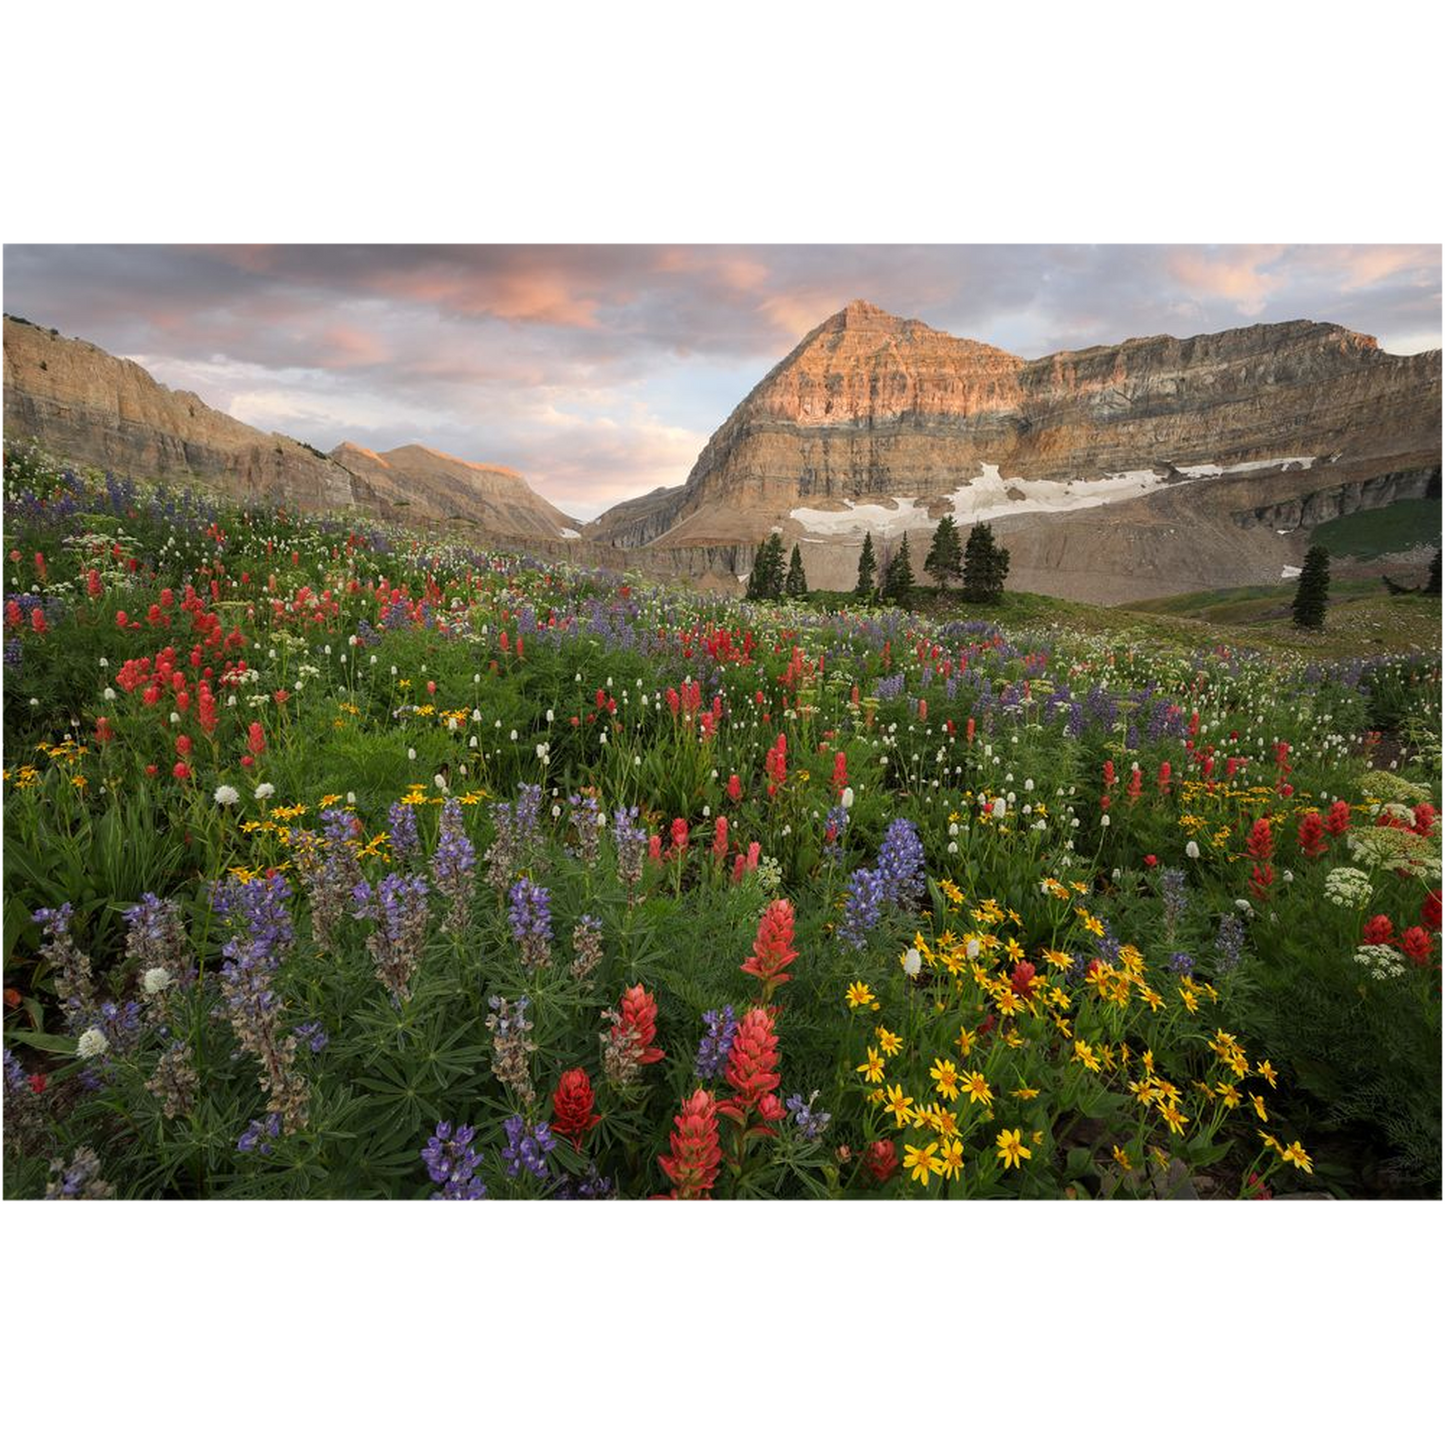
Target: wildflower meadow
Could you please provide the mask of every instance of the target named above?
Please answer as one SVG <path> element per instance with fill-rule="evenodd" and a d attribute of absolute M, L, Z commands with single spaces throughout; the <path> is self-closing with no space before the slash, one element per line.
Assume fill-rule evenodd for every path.
<path fill-rule="evenodd" d="M 1440 1193 L 1440 657 L 1435 649 L 1322 663 L 997 620 L 836 604 L 735 601 L 346 519 L 294 515 L 73 471 L 18 453 L 6 465 L 4 675 L 5 1187 L 30 1198 L 825 1199 L 1421 1197 Z"/>

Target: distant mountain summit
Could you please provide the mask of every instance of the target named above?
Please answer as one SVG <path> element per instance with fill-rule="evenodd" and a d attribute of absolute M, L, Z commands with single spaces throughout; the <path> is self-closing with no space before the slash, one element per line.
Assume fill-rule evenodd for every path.
<path fill-rule="evenodd" d="M 34 438 L 52 452 L 73 461 L 140 477 L 209 482 L 237 497 L 263 499 L 308 509 L 356 508 L 373 515 L 415 521 L 462 521 L 503 540 L 560 542 L 580 537 L 579 524 L 534 492 L 519 473 L 505 467 L 470 462 L 415 444 L 380 454 L 346 441 L 327 454 L 287 436 L 259 431 L 209 406 L 193 394 L 164 387 L 138 364 L 114 357 L 88 342 L 69 339 L 16 318 L 4 318 L 4 431 L 10 445 Z"/>
<path fill-rule="evenodd" d="M 684 486 L 620 504 L 588 525 L 589 540 L 667 555 L 667 566 L 697 573 L 749 570 L 753 549 L 775 528 L 800 545 L 814 585 L 850 586 L 863 534 L 895 542 L 907 531 L 917 546 L 946 511 L 964 524 L 995 519 L 1013 552 L 1012 580 L 1022 587 L 1105 601 L 1277 578 L 1281 567 L 1296 562 L 1294 544 L 1258 524 L 1260 510 L 1310 493 L 1346 489 L 1314 508 L 1354 510 L 1364 482 L 1395 471 L 1412 474 L 1367 494 L 1378 502 L 1439 489 L 1441 353 L 1400 357 L 1382 352 L 1373 338 L 1307 320 L 1254 326 L 1185 339 L 1159 335 L 1028 360 L 856 300 L 817 326 L 751 390 L 707 442 Z"/>

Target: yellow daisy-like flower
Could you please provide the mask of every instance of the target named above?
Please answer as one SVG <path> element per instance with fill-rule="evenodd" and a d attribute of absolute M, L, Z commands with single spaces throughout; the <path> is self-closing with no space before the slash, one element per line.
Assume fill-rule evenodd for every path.
<path fill-rule="evenodd" d="M 991 1105 L 994 1097 L 984 1075 L 980 1072 L 975 1071 L 960 1075 L 959 1081 L 961 1088 L 970 1101 L 986 1106 Z"/>
<path fill-rule="evenodd" d="M 1032 1150 L 1022 1145 L 1020 1129 L 1002 1130 L 997 1134 L 996 1143 L 998 1155 L 1006 1170 L 1010 1167 L 1021 1168 L 1021 1160 L 1031 1157 Z"/>
<path fill-rule="evenodd" d="M 926 1185 L 934 1175 L 942 1172 L 943 1166 L 938 1154 L 938 1144 L 934 1142 L 922 1147 L 912 1146 L 905 1146 L 903 1164 L 905 1169 L 915 1181 Z"/>
<path fill-rule="evenodd" d="M 1005 952 L 1010 962 L 1015 963 L 1023 961 L 1025 956 L 1025 951 L 1015 938 L 1008 938 L 1005 947 Z"/>
<path fill-rule="evenodd" d="M 903 1092 L 902 1086 L 896 1084 L 889 1087 L 884 1107 L 885 1111 L 894 1114 L 895 1126 L 901 1128 L 907 1125 L 915 1116 L 912 1108 L 913 1100 L 911 1096 L 906 1096 Z"/>
<path fill-rule="evenodd" d="M 958 1097 L 958 1067 L 951 1061 L 936 1057 L 929 1076 L 935 1081 L 935 1090 L 945 1101 L 951 1101 Z"/>
<path fill-rule="evenodd" d="M 1172 1133 L 1184 1134 L 1184 1125 L 1189 1121 L 1189 1116 L 1184 1116 L 1172 1099 L 1158 1103 L 1159 1111 L 1166 1121 Z"/>
<path fill-rule="evenodd" d="M 1253 1106 L 1257 1114 L 1262 1122 L 1269 1123 L 1269 1118 L 1262 1097 L 1259 1095 L 1251 1092 L 1250 1097 Z"/>
<path fill-rule="evenodd" d="M 1075 1040 L 1074 1047 L 1074 1056 L 1076 1061 L 1080 1063 L 1090 1072 L 1099 1073 L 1101 1069 L 1101 1064 L 1090 1045 L 1082 1040 Z"/>
<path fill-rule="evenodd" d="M 961 1174 L 963 1167 L 963 1144 L 960 1139 L 950 1138 L 942 1142 L 940 1158 L 940 1171 L 946 1179 L 952 1180 Z"/>
<path fill-rule="evenodd" d="M 1226 1082 L 1215 1085 L 1215 1091 L 1224 1103 L 1227 1109 L 1231 1110 L 1239 1107 L 1242 1101 L 1240 1094 L 1233 1084 Z"/>
<path fill-rule="evenodd" d="M 977 1036 L 966 1027 L 961 1027 L 955 1042 L 962 1056 L 967 1057 L 971 1051 Z"/>
<path fill-rule="evenodd" d="M 1033 1088 L 1028 1086 L 1022 1086 L 1011 1091 L 1011 1096 L 1023 1100 L 1030 1100 L 1038 1097 L 1040 1092 L 1037 1088 Z"/>
<path fill-rule="evenodd" d="M 882 1081 L 884 1072 L 884 1062 L 875 1049 L 869 1047 L 867 1052 L 868 1056 L 866 1062 L 855 1067 L 855 1071 L 863 1074 L 866 1082 L 871 1083 L 877 1083 Z"/>
<path fill-rule="evenodd" d="M 1117 1145 L 1111 1150 L 1114 1160 L 1124 1172 L 1131 1171 L 1134 1167 L 1129 1155 L 1125 1149 Z"/>
<path fill-rule="evenodd" d="M 940 890 L 948 901 L 955 906 L 961 905 L 963 901 L 963 894 L 956 884 L 947 878 L 939 881 Z"/>
<path fill-rule="evenodd" d="M 1273 1088 L 1277 1086 L 1277 1075 L 1269 1060 L 1265 1059 L 1256 1064 L 1256 1070 L 1269 1084 Z"/>
<path fill-rule="evenodd" d="M 861 981 L 856 981 L 846 990 L 845 999 L 850 1009 L 867 1008 L 877 1010 L 879 1006 L 869 987 Z"/>
<path fill-rule="evenodd" d="M 1300 1141 L 1296 1140 L 1289 1147 L 1279 1151 L 1279 1156 L 1282 1161 L 1290 1162 L 1307 1173 L 1313 1174 L 1312 1163 L 1310 1157 L 1305 1151 Z"/>
<path fill-rule="evenodd" d="M 1076 907 L 1075 912 L 1086 931 L 1101 938 L 1104 933 L 1104 925 L 1102 921 L 1090 913 L 1087 909 Z"/>
<path fill-rule="evenodd" d="M 876 1031 L 880 1047 L 885 1056 L 890 1058 L 896 1056 L 901 1049 L 903 1041 L 901 1037 L 891 1032 L 880 1025 Z"/>

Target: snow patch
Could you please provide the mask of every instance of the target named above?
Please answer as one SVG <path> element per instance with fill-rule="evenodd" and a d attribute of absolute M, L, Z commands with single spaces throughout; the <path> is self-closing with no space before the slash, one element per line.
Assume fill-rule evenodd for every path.
<path fill-rule="evenodd" d="M 1313 456 L 1296 456 L 1239 463 L 1222 466 L 1212 463 L 1206 463 L 1176 468 L 1180 473 L 1191 480 L 1246 474 L 1258 471 L 1292 469 L 1309 470 L 1317 459 Z"/>
<path fill-rule="evenodd" d="M 581 533 L 573 529 L 564 527 L 559 529 L 562 538 L 570 540 L 576 540 L 581 538 Z"/>
<path fill-rule="evenodd" d="M 1281 580 L 1292 580 L 1300 576 L 1302 569 L 1298 567 L 1288 566 L 1283 566 L 1281 573 Z"/>

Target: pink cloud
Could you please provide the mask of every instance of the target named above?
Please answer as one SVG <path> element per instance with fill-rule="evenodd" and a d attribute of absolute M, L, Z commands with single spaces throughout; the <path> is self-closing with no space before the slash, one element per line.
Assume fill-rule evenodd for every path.
<path fill-rule="evenodd" d="M 1264 269 L 1283 256 L 1288 248 L 1281 246 L 1255 245 L 1228 248 L 1226 254 L 1212 255 L 1191 248 L 1176 250 L 1170 255 L 1168 268 L 1173 278 L 1198 296 L 1222 298 L 1232 302 L 1242 315 L 1254 316 L 1264 311 L 1272 293 L 1282 285 L 1283 277 L 1266 273 Z"/>

